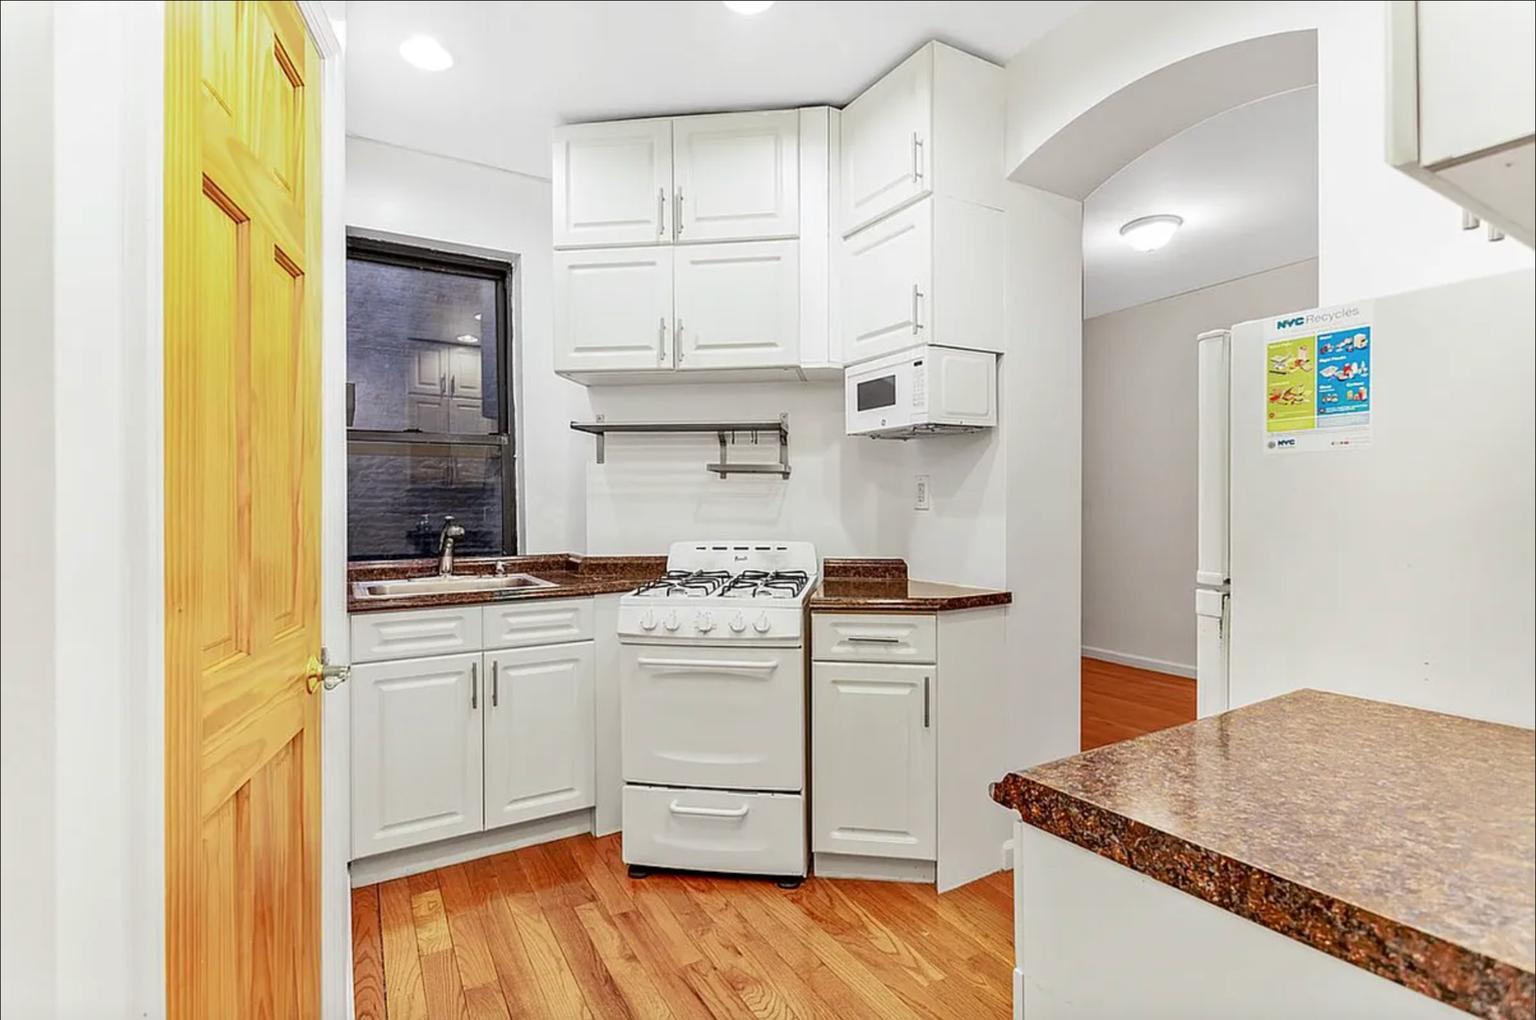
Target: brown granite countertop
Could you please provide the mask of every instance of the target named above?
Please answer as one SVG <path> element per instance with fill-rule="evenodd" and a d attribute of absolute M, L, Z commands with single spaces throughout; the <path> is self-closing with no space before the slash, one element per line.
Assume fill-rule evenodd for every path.
<path fill-rule="evenodd" d="M 923 613 L 1004 605 L 1011 602 L 1011 592 L 912 579 L 907 576 L 907 564 L 902 559 L 842 559 L 826 558 L 822 566 L 822 581 L 809 600 L 812 611 L 859 612 L 904 612 Z"/>
<path fill-rule="evenodd" d="M 1312 690 L 1301 691 L 1006 776 L 991 790 L 995 801 L 1018 811 L 1025 822 L 1329 954 L 1475 1015 L 1503 1020 L 1532 1017 L 1536 996 L 1536 732 Z"/>
<path fill-rule="evenodd" d="M 358 597 L 356 586 L 359 582 L 431 576 L 437 572 L 437 559 L 358 561 L 349 564 L 347 577 L 348 613 L 357 613 L 573 597 L 626 592 L 665 572 L 665 556 L 585 556 L 561 553 L 531 556 L 458 558 L 453 569 L 456 576 L 494 575 L 498 564 L 504 565 L 505 573 L 523 573 L 548 582 L 551 586 L 501 591 L 436 593 L 384 598 Z"/>

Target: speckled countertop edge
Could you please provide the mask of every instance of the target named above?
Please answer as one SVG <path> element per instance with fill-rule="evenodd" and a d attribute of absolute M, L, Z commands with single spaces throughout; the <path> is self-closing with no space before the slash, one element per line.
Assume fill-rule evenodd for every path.
<path fill-rule="evenodd" d="M 627 592 L 665 572 L 665 556 L 587 556 L 559 553 L 529 556 L 460 558 L 455 565 L 455 574 L 472 576 L 490 575 L 500 563 L 510 573 L 525 573 L 549 582 L 551 586 L 505 592 L 465 592 L 427 593 L 405 597 L 378 599 L 355 597 L 353 586 L 356 582 L 400 578 L 430 576 L 438 569 L 436 559 L 357 561 L 349 564 L 347 575 L 347 611 L 351 614 L 430 608 L 496 604 Z"/>
<path fill-rule="evenodd" d="M 1465 1012 L 1492 1020 L 1531 1020 L 1536 1013 L 1536 973 L 1397 919 L 1382 915 L 1235 856 L 1206 847 L 1035 779 L 1027 772 L 1010 772 L 992 786 L 992 797 L 1030 825 L 1267 928 Z"/>
<path fill-rule="evenodd" d="M 989 607 L 1010 604 L 1012 592 L 909 579 L 906 561 L 894 558 L 825 558 L 822 567 L 822 579 L 808 601 L 811 611 L 863 613 L 927 613 Z"/>

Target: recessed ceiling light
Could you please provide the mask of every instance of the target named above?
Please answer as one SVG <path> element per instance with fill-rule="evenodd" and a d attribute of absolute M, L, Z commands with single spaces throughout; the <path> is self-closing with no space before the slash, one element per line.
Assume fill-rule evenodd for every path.
<path fill-rule="evenodd" d="M 724 6 L 735 13 L 749 15 L 760 13 L 773 6 L 774 0 L 722 0 Z"/>
<path fill-rule="evenodd" d="M 1134 219 L 1121 227 L 1119 233 L 1126 243 L 1134 249 L 1145 252 L 1152 252 L 1166 245 L 1184 222 L 1180 216 L 1169 214 L 1159 214 Z"/>
<path fill-rule="evenodd" d="M 418 34 L 405 40 L 399 47 L 400 54 L 410 64 L 422 70 L 435 72 L 445 70 L 453 66 L 454 61 L 452 55 L 433 36 Z"/>

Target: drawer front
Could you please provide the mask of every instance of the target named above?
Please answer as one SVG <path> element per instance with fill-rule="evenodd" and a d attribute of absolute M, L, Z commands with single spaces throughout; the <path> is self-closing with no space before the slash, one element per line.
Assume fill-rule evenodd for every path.
<path fill-rule="evenodd" d="M 798 794 L 736 793 L 698 789 L 629 785 L 624 790 L 622 856 L 628 864 L 745 874 L 805 875 L 807 856 L 804 798 Z"/>
<path fill-rule="evenodd" d="M 621 646 L 621 734 L 623 779 L 631 783 L 795 792 L 803 789 L 805 762 L 805 669 L 802 649 L 745 647 L 668 647 L 648 645 Z"/>
<path fill-rule="evenodd" d="M 931 664 L 936 662 L 936 618 L 931 614 L 837 614 L 817 613 L 812 616 L 812 658 L 822 660 Z"/>
<path fill-rule="evenodd" d="M 589 640 L 593 637 L 593 604 L 590 596 L 581 598 L 536 600 L 518 604 L 489 605 L 483 608 L 484 649 L 491 650 L 568 643 Z"/>
<path fill-rule="evenodd" d="M 481 650 L 481 610 L 477 606 L 450 609 L 414 610 L 354 615 L 351 619 L 352 662 L 364 662 L 443 655 Z"/>

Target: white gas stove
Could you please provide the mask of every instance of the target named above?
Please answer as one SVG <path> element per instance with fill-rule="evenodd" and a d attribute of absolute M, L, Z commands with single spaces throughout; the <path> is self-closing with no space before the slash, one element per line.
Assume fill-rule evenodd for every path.
<path fill-rule="evenodd" d="M 793 542 L 673 543 L 666 574 L 620 599 L 618 631 L 621 641 L 654 641 L 660 643 L 705 643 L 723 641 L 784 645 L 800 644 L 804 622 L 804 607 L 819 573 L 813 545 Z"/>
<path fill-rule="evenodd" d="M 806 875 L 805 757 L 806 703 L 805 605 L 818 579 L 818 559 L 811 543 L 769 541 L 677 542 L 669 550 L 667 574 L 620 598 L 618 622 L 621 669 L 622 769 L 624 781 L 623 854 L 634 875 L 655 867 L 773 875 L 791 883 Z"/>

